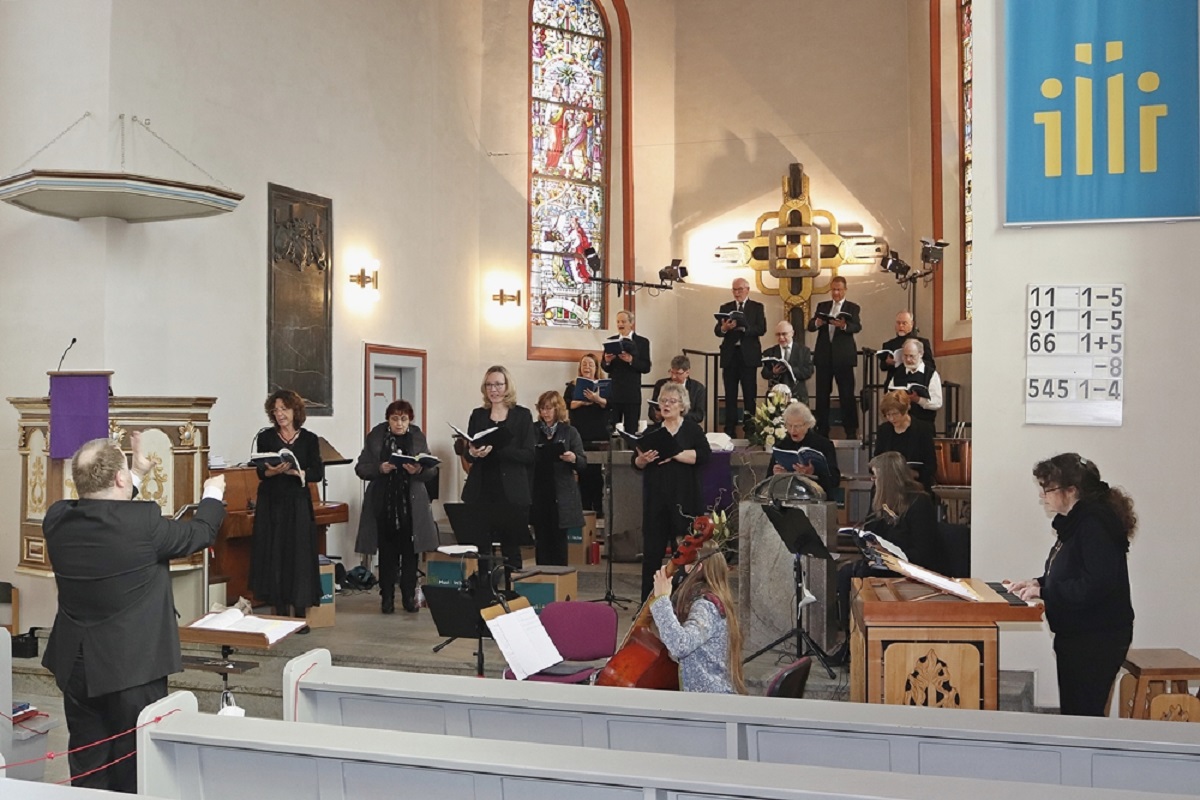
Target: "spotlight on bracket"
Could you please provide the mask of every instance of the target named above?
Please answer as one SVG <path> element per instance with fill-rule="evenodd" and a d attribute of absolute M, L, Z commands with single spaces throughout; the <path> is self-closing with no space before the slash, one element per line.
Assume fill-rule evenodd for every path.
<path fill-rule="evenodd" d="M 923 264 L 939 264 L 943 261 L 945 248 L 950 245 L 947 241 L 922 238 L 921 260 Z"/>
<path fill-rule="evenodd" d="M 673 259 L 669 265 L 660 269 L 658 274 L 659 280 L 665 283 L 683 283 L 688 274 L 688 268 L 681 263 L 681 259 Z"/>
<path fill-rule="evenodd" d="M 897 280 L 901 280 L 910 272 L 911 268 L 907 263 L 900 259 L 898 252 L 894 250 L 891 250 L 881 258 L 881 269 L 896 276 Z"/>

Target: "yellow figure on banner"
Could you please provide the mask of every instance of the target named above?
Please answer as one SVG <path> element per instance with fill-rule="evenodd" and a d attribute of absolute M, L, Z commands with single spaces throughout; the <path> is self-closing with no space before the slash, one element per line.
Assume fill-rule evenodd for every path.
<path fill-rule="evenodd" d="M 1074 122 L 1075 144 L 1075 175 L 1091 175 L 1094 171 L 1094 129 L 1093 78 L 1075 75 L 1074 82 L 1075 95 Z M 1120 72 L 1106 77 L 1107 170 L 1109 174 L 1123 174 L 1125 170 L 1125 73 Z M 1143 173 L 1156 173 L 1158 166 L 1158 119 L 1167 115 L 1169 107 L 1164 103 L 1139 106 L 1139 170 Z M 1061 110 L 1036 111 L 1033 116 L 1035 124 L 1043 126 L 1044 152 L 1044 176 L 1060 177 L 1062 172 L 1063 123 Z M 1138 76 L 1137 87 L 1143 94 L 1152 94 L 1160 87 L 1160 76 L 1154 71 L 1145 71 Z M 1063 95 L 1062 79 L 1051 77 L 1043 81 L 1040 88 L 1043 97 L 1053 100 Z M 1123 41 L 1105 42 L 1105 62 L 1110 63 L 1120 61 L 1124 55 Z M 1093 61 L 1092 43 L 1077 43 L 1075 47 L 1075 62 L 1091 65 Z"/>

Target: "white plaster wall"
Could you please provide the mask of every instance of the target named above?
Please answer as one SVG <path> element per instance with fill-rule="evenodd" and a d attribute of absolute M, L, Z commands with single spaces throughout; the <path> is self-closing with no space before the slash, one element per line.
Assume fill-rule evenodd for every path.
<path fill-rule="evenodd" d="M 781 182 L 791 162 L 802 162 L 810 179 L 812 205 L 832 212 L 842 226 L 856 222 L 867 233 L 882 234 L 909 263 L 919 262 L 919 238 L 930 233 L 917 224 L 928 219 L 928 190 L 912 190 L 915 158 L 928 163 L 928 136 L 918 154 L 911 129 L 928 125 L 928 99 L 922 115 L 910 108 L 910 92 L 919 87 L 928 95 L 928 57 L 917 34 L 910 43 L 909 26 L 925 27 L 926 19 L 913 4 L 882 0 L 750 0 L 738 3 L 692 0 L 678 17 L 676 41 L 675 178 L 672 237 L 693 270 L 696 283 L 720 288 L 679 293 L 680 343 L 715 351 L 720 344 L 712 332 L 712 310 L 730 297 L 728 287 L 739 274 L 754 282 L 753 273 L 718 265 L 712 257 L 712 245 L 752 230 L 759 214 L 777 211 L 782 201 Z M 890 276 L 868 267 L 847 267 L 848 297 L 863 307 L 863 332 L 856 337 L 861 346 L 876 347 L 892 335 L 895 312 L 908 306 L 907 295 Z M 924 334 L 932 337 L 931 289 L 920 288 L 917 320 Z M 767 314 L 771 326 L 782 317 L 782 302 L 768 297 Z M 857 31 L 881 32 L 859 47 Z"/>
<path fill-rule="evenodd" d="M 1042 513 L 1030 471 L 1037 461 L 1062 451 L 1078 451 L 1098 464 L 1105 479 L 1130 491 L 1140 520 L 1129 558 L 1135 614 L 1134 647 L 1178 647 L 1200 654 L 1200 628 L 1195 623 L 1195 565 L 1200 562 L 1200 540 L 1194 534 L 1200 515 L 1190 502 L 1199 458 L 1185 433 L 1192 425 L 1181 414 L 1200 388 L 1200 379 L 1190 367 L 1188 328 L 1200 279 L 1185 259 L 1200 235 L 1197 223 L 1060 226 L 1025 230 L 1003 228 L 1003 91 L 1002 4 L 975 4 L 975 138 L 976 148 L 975 397 L 980 401 L 974 418 L 973 573 L 989 579 L 1038 575 L 1053 539 L 1049 521 Z M 1124 282 L 1128 288 L 1128 322 L 1124 422 L 1119 428 L 1025 426 L 1024 421 L 1024 290 L 1029 282 Z M 1054 707 L 1058 701 L 1050 634 L 1042 625 L 1020 633 L 1006 626 L 1002 634 L 1002 668 L 1037 669 L 1037 703 Z"/>
<path fill-rule="evenodd" d="M 430 353 L 429 421 L 434 448 L 451 463 L 445 486 L 456 480 L 444 420 L 462 421 L 477 400 L 480 340 L 490 336 L 480 318 L 478 221 L 481 6 L 474 2 L 291 2 L 168 4 L 134 0 L 85 2 L 13 0 L 0 5 L 0 85 L 6 98 L 0 164 L 15 165 L 86 109 L 92 117 L 29 166 L 35 167 L 120 168 L 114 117 L 121 112 L 150 119 L 154 130 L 218 180 L 247 195 L 240 209 L 221 218 L 135 225 L 103 220 L 70 223 L 0 206 L 0 239 L 5 242 L 5 268 L 0 277 L 3 341 L 0 351 L 0 396 L 44 394 L 45 376 L 72 335 L 80 339 L 66 367 L 112 369 L 117 394 L 214 394 L 212 450 L 234 461 L 245 457 L 253 433 L 265 423 L 261 405 L 266 392 L 266 190 L 271 181 L 334 199 L 334 418 L 311 418 L 308 426 L 353 458 L 362 443 L 362 342 L 367 341 L 425 349 Z M 19 463 L 15 450 L 15 412 L 6 403 L 0 410 L 0 573 L 9 574 L 15 564 Z M 127 138 L 126 169 L 199 182 L 210 180 L 141 131 Z M 382 261 L 380 302 L 364 305 L 347 279 L 350 251 L 363 249 Z M 31 626 L 50 623 L 54 592 L 46 581 L 18 575 Z M 361 489 L 349 466 L 330 469 L 329 497 L 350 501 L 355 520 Z M 332 529 L 330 551 L 348 553 L 353 545 L 352 525 Z"/>

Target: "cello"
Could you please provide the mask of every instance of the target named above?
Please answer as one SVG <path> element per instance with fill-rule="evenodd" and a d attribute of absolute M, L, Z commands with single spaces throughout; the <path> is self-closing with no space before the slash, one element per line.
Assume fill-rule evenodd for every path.
<path fill-rule="evenodd" d="M 673 690 L 679 690 L 678 665 L 670 656 L 665 646 L 651 629 L 650 604 L 647 600 L 643 605 L 619 649 L 609 660 L 597 677 L 594 685 Z M 708 516 L 700 516 L 693 521 L 692 530 L 677 547 L 667 567 L 667 574 L 672 575 L 680 568 L 694 562 L 700 548 L 713 536 L 714 524 Z"/>

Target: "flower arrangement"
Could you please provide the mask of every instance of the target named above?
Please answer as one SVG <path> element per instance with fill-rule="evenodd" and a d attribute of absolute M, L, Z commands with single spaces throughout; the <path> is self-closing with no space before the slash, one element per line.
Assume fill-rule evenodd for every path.
<path fill-rule="evenodd" d="M 748 433 L 749 441 L 753 444 L 768 448 L 773 447 L 776 442 L 784 437 L 786 433 L 783 420 L 783 412 L 792 401 L 791 393 L 785 385 L 777 384 L 758 406 L 754 416 L 752 430 Z"/>

